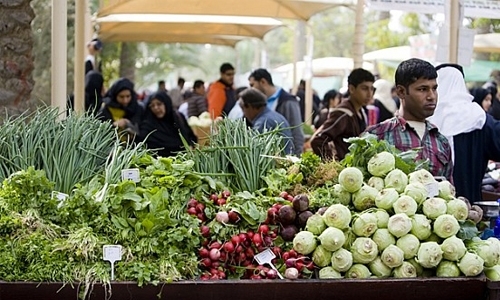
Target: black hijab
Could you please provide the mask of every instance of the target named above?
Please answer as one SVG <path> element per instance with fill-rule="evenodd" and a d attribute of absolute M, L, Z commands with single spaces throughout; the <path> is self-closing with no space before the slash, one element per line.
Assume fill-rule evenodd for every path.
<path fill-rule="evenodd" d="M 474 98 L 473 101 L 477 103 L 482 107 L 482 103 L 487 95 L 490 94 L 490 91 L 486 89 L 482 88 L 474 88 L 470 90 L 471 95 L 475 97 Z"/>
<path fill-rule="evenodd" d="M 184 147 L 180 137 L 180 133 L 191 146 L 196 140 L 194 135 L 183 116 L 182 116 L 174 110 L 171 98 L 167 94 L 166 92 L 160 91 L 152 95 L 148 104 L 150 105 L 154 99 L 161 101 L 165 106 L 165 116 L 159 120 L 148 105 L 146 109 L 145 117 L 140 127 L 140 132 L 139 139 L 144 141 L 149 149 L 156 149 L 158 155 L 165 157 L 170 156 L 174 156 L 177 152 L 182 151 Z"/>
<path fill-rule="evenodd" d="M 134 85 L 129 79 L 125 78 L 119 78 L 110 88 L 107 92 L 104 100 L 105 106 L 101 109 L 99 118 L 105 120 L 112 120 L 112 116 L 107 107 L 119 108 L 125 111 L 125 118 L 129 120 L 134 124 L 139 124 L 142 117 L 142 108 L 139 104 L 137 100 L 137 96 L 134 90 Z M 117 102 L 117 95 L 124 90 L 130 90 L 132 98 L 130 102 L 126 107 Z"/>

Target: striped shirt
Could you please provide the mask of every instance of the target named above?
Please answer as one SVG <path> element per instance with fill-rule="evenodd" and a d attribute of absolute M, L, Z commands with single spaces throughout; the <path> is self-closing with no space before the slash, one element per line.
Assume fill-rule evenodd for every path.
<path fill-rule="evenodd" d="M 407 151 L 412 149 L 419 148 L 417 159 L 429 159 L 429 171 L 435 176 L 443 176 L 453 183 L 452 174 L 453 166 L 451 158 L 451 149 L 447 138 L 439 132 L 437 127 L 425 120 L 425 132 L 421 140 L 416 131 L 407 121 L 400 117 L 394 117 L 381 123 L 371 126 L 365 131 L 373 134 L 395 146 L 398 150 Z"/>

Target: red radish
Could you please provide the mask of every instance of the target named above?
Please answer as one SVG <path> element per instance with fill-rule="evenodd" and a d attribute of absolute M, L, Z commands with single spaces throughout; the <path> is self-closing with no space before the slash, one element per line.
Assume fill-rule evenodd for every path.
<path fill-rule="evenodd" d="M 217 212 L 215 219 L 217 220 L 217 222 L 224 224 L 228 223 L 229 221 L 228 213 L 224 211 L 219 211 L 221 212 Z"/>
<path fill-rule="evenodd" d="M 224 271 L 220 270 L 219 269 L 218 275 L 220 279 L 225 279 L 226 277 L 226 275 Z"/>
<path fill-rule="evenodd" d="M 235 251 L 235 247 L 233 243 L 231 242 L 227 242 L 225 243 L 224 244 L 224 250 L 229 253 L 233 253 Z"/>
<path fill-rule="evenodd" d="M 295 267 L 299 272 L 303 272 L 302 271 L 304 267 L 305 266 L 303 261 L 299 260 L 297 260 L 295 264 Z"/>
<path fill-rule="evenodd" d="M 220 256 L 220 250 L 216 248 L 212 248 L 209 253 L 209 256 L 211 260 L 215 261 L 219 260 Z"/>
<path fill-rule="evenodd" d="M 263 279 L 259 276 L 261 275 L 256 274 L 252 274 L 254 275 L 251 275 L 249 279 L 254 280 L 258 280 Z"/>
<path fill-rule="evenodd" d="M 242 239 L 239 235 L 235 235 L 231 237 L 231 242 L 236 246 L 240 244 Z"/>
<path fill-rule="evenodd" d="M 258 247 L 262 245 L 262 238 L 260 234 L 254 234 L 252 240 L 255 245 L 256 246 Z"/>
<path fill-rule="evenodd" d="M 313 271 L 315 267 L 313 262 L 312 261 L 306 264 L 306 268 L 310 271 Z"/>
<path fill-rule="evenodd" d="M 289 192 L 283 191 L 279 194 L 279 198 L 280 197 L 286 200 L 287 199 L 289 194 L 287 193 Z"/>
<path fill-rule="evenodd" d="M 281 253 L 282 249 L 280 247 L 276 246 L 275 245 L 272 249 L 273 253 L 278 257 L 281 257 Z"/>
<path fill-rule="evenodd" d="M 219 198 L 216 203 L 217 205 L 222 206 L 226 204 L 226 199 L 222 198 Z"/>
<path fill-rule="evenodd" d="M 218 199 L 219 198 L 217 194 L 214 193 L 210 195 L 210 200 L 212 200 L 212 202 L 216 203 L 216 202 Z"/>
<path fill-rule="evenodd" d="M 255 254 L 254 250 L 252 249 L 254 248 L 248 247 L 250 248 L 246 248 L 245 251 L 245 255 L 249 258 L 253 258 Z"/>
<path fill-rule="evenodd" d="M 290 257 L 293 258 L 297 258 L 297 252 L 293 249 L 292 248 L 289 252 Z"/>
<path fill-rule="evenodd" d="M 219 275 L 219 271 L 215 268 L 212 267 L 212 269 L 210 269 L 210 273 L 213 275 Z"/>
<path fill-rule="evenodd" d="M 196 208 L 194 207 L 190 207 L 187 209 L 187 213 L 191 215 L 196 215 L 197 213 Z"/>
<path fill-rule="evenodd" d="M 252 239 L 254 235 L 254 234 L 253 230 L 248 230 L 247 233 L 248 238 Z"/>
<path fill-rule="evenodd" d="M 273 269 L 270 269 L 267 273 L 267 275 L 266 273 L 268 279 L 276 279 L 277 277 L 277 271 Z"/>
<path fill-rule="evenodd" d="M 294 267 L 296 266 L 296 261 L 298 261 L 294 258 L 290 258 L 286 260 L 285 263 L 285 264 L 287 268 Z"/>
<path fill-rule="evenodd" d="M 231 211 L 230 210 L 228 214 L 229 220 L 230 222 L 234 224 L 238 222 L 239 220 L 240 222 L 240 217 L 238 213 L 236 211 L 232 210 Z"/>
<path fill-rule="evenodd" d="M 269 232 L 269 226 L 267 225 L 260 225 L 258 229 L 258 232 L 264 235 L 267 235 Z"/>
<path fill-rule="evenodd" d="M 294 197 L 292 195 L 288 195 L 286 199 L 287 200 L 291 202 L 293 201 Z"/>
<path fill-rule="evenodd" d="M 201 235 L 204 237 L 209 237 L 210 235 L 210 228 L 208 226 L 204 225 L 203 224 L 200 228 Z"/>
<path fill-rule="evenodd" d="M 210 241 L 208 239 L 204 239 L 201 244 L 201 246 L 206 247 L 208 246 Z"/>
<path fill-rule="evenodd" d="M 285 272 L 285 278 L 295 280 L 293 279 L 297 279 L 299 276 L 299 271 L 295 268 L 287 268 Z"/>
<path fill-rule="evenodd" d="M 243 233 L 241 233 L 238 235 L 240 239 L 240 243 L 246 241 L 248 237 L 247 234 Z"/>
<path fill-rule="evenodd" d="M 219 261 L 213 261 L 211 265 L 212 268 L 218 268 L 220 265 Z M 221 253 L 221 258 L 222 256 L 222 251 Z"/>
<path fill-rule="evenodd" d="M 194 207 L 196 207 L 196 211 L 199 213 L 204 213 L 205 205 L 203 203 L 199 203 Z"/>
<path fill-rule="evenodd" d="M 243 247 L 241 245 L 237 245 L 239 246 L 236 246 L 235 251 L 237 253 L 243 252 Z"/>
<path fill-rule="evenodd" d="M 197 216 L 197 218 L 203 222 L 206 220 L 206 217 L 204 213 L 198 213 Z"/>
<path fill-rule="evenodd" d="M 212 249 L 220 249 L 222 247 L 221 243 L 217 242 L 219 241 L 214 241 L 214 242 L 210 244 L 209 248 Z"/>
<path fill-rule="evenodd" d="M 204 267 L 209 268 L 210 268 L 212 264 L 212 260 L 208 257 L 203 259 L 202 259 L 201 263 Z"/>
<path fill-rule="evenodd" d="M 267 246 L 271 246 L 273 243 L 273 239 L 269 236 L 264 236 L 263 241 L 264 245 Z"/>
<path fill-rule="evenodd" d="M 207 258 L 209 256 L 209 252 L 208 249 L 204 248 L 203 248 L 199 250 L 199 253 L 200 257 L 205 258 Z"/>
<path fill-rule="evenodd" d="M 240 262 L 242 262 L 246 260 L 247 258 L 244 252 L 240 252 L 238 255 L 237 261 L 238 260 Z"/>
<path fill-rule="evenodd" d="M 286 252 L 284 252 L 282 256 L 282 257 L 284 261 L 288 260 L 290 257 L 290 255 L 288 251 Z"/>
<path fill-rule="evenodd" d="M 194 198 L 190 198 L 187 204 L 188 207 L 195 207 L 198 203 L 198 201 Z"/>
<path fill-rule="evenodd" d="M 223 197 L 221 198 L 226 198 L 226 199 L 230 197 L 231 195 L 230 191 L 226 190 L 224 191 L 223 191 L 221 195 Z"/>

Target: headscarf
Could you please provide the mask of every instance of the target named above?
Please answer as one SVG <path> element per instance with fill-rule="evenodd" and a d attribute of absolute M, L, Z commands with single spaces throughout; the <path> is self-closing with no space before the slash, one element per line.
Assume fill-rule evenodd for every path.
<path fill-rule="evenodd" d="M 394 84 L 384 79 L 379 79 L 375 81 L 373 85 L 376 89 L 373 98 L 379 100 L 388 111 L 393 114 L 395 113 L 397 109 L 397 105 L 392 96 L 391 91 Z"/>
<path fill-rule="evenodd" d="M 104 82 L 102 74 L 99 71 L 91 70 L 86 74 L 85 79 L 85 110 L 91 114 L 95 115 L 99 109 L 102 103 L 102 97 L 101 93 L 103 88 L 103 82 Z"/>
<path fill-rule="evenodd" d="M 159 91 L 151 96 L 149 103 L 154 99 L 161 101 L 165 106 L 165 116 L 159 120 L 148 106 L 145 115 L 144 120 L 141 124 L 140 129 L 140 139 L 146 141 L 146 145 L 151 149 L 156 149 L 163 148 L 163 150 L 159 150 L 158 154 L 162 156 L 170 156 L 183 149 L 183 144 L 179 135 L 180 133 L 191 146 L 193 143 L 190 138 L 189 129 L 184 121 L 183 123 L 181 119 L 182 117 L 174 110 L 171 98 L 163 91 Z"/>
<path fill-rule="evenodd" d="M 138 111 L 142 111 L 140 106 L 137 100 L 137 96 L 134 89 L 134 84 L 129 79 L 125 78 L 121 78 L 115 82 L 106 93 L 106 105 L 111 107 L 123 109 L 125 112 L 125 118 L 131 119 L 135 116 Z M 132 98 L 130 102 L 126 107 L 117 102 L 117 95 L 124 90 L 130 90 Z"/>
<path fill-rule="evenodd" d="M 470 90 L 471 95 L 474 97 L 473 100 L 473 102 L 475 102 L 479 104 L 482 108 L 482 103 L 487 95 L 490 94 L 490 91 L 486 89 L 482 88 L 474 88 Z"/>
<path fill-rule="evenodd" d="M 498 94 L 497 85 L 494 81 L 490 81 L 485 83 L 482 87 L 490 91 L 490 92 L 492 96 L 492 104 L 488 112 L 491 116 L 492 115 L 495 119 L 500 120 L 500 101 L 498 98 Z"/>
<path fill-rule="evenodd" d="M 457 69 L 453 67 L 444 67 L 437 71 L 438 75 L 437 80 L 438 86 L 437 90 L 438 94 L 438 99 L 436 108 L 433 115 L 428 118 L 428 121 L 432 123 L 438 127 L 440 133 L 446 136 L 449 142 L 454 156 L 453 145 L 453 136 L 482 128 L 486 121 L 486 113 L 480 106 L 472 102 L 473 97 L 468 90 L 461 72 Z"/>

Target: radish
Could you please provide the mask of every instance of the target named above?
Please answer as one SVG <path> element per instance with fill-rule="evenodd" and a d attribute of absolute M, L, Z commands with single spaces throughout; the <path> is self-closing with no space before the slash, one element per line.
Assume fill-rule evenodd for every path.
<path fill-rule="evenodd" d="M 268 279 L 276 279 L 277 277 L 277 271 L 273 269 L 270 269 L 267 273 L 267 275 L 266 273 Z"/>
<path fill-rule="evenodd" d="M 231 242 L 226 242 L 225 244 L 224 242 L 224 247 L 223 247 L 225 251 L 229 253 L 233 253 L 235 251 L 235 247 L 233 243 Z"/>
<path fill-rule="evenodd" d="M 219 260 L 220 256 L 220 250 L 216 248 L 212 248 L 209 253 L 209 256 L 212 261 L 216 261 Z"/>
<path fill-rule="evenodd" d="M 234 224 L 238 222 L 239 220 L 240 222 L 240 217 L 238 213 L 236 211 L 232 210 L 231 211 L 230 210 L 228 214 L 229 220 L 230 222 Z"/>
<path fill-rule="evenodd" d="M 283 191 L 279 194 L 279 198 L 280 197 L 286 200 L 288 197 L 289 196 L 288 192 L 284 191 Z"/>
<path fill-rule="evenodd" d="M 217 194 L 214 193 L 210 195 L 210 201 L 211 199 L 213 203 L 214 201 L 214 205 L 218 199 L 219 198 Z"/>
<path fill-rule="evenodd" d="M 216 204 L 220 206 L 222 206 L 226 204 L 226 199 L 222 198 L 220 198 L 218 199 Z"/>
<path fill-rule="evenodd" d="M 293 280 L 297 279 L 299 275 L 299 271 L 295 268 L 291 267 L 293 268 L 287 268 L 285 271 L 285 278 Z"/>
<path fill-rule="evenodd" d="M 208 257 L 203 259 L 202 259 L 201 263 L 204 267 L 209 268 L 210 268 L 212 264 L 212 260 Z"/>
<path fill-rule="evenodd" d="M 187 213 L 190 215 L 196 215 L 197 213 L 196 208 L 194 207 L 190 207 L 187 209 Z"/>
<path fill-rule="evenodd" d="M 210 244 L 209 248 L 212 249 L 220 249 L 222 247 L 221 243 L 217 242 L 219 241 L 214 241 L 214 242 Z"/>
<path fill-rule="evenodd" d="M 202 203 L 198 203 L 195 207 L 197 212 L 200 213 L 204 213 L 205 205 Z"/>
<path fill-rule="evenodd" d="M 231 237 L 231 242 L 236 246 L 240 244 L 242 239 L 241 239 L 239 235 L 235 235 Z"/>
<path fill-rule="evenodd" d="M 228 213 L 224 211 L 219 211 L 221 212 L 217 212 L 215 219 L 220 223 L 225 224 L 229 222 L 229 218 Z"/>
<path fill-rule="evenodd" d="M 254 234 L 252 240 L 255 245 L 256 246 L 258 247 L 262 245 L 262 238 L 260 234 Z"/>
<path fill-rule="evenodd" d="M 264 235 L 267 235 L 269 232 L 269 226 L 265 225 L 260 225 L 258 229 L 258 232 Z"/>
<path fill-rule="evenodd" d="M 201 258 L 207 258 L 209 256 L 209 252 L 208 249 L 204 248 L 203 248 L 199 250 L 199 254 Z"/>
<path fill-rule="evenodd" d="M 192 198 L 190 198 L 190 199 L 187 204 L 187 205 L 189 208 L 194 207 L 198 204 L 198 201 L 196 199 Z"/>
<path fill-rule="evenodd" d="M 210 228 L 208 226 L 204 225 L 203 224 L 200 228 L 201 235 L 204 237 L 209 237 L 210 235 Z"/>
<path fill-rule="evenodd" d="M 230 191 L 226 190 L 222 192 L 221 196 L 226 199 L 230 197 L 231 195 Z"/>

